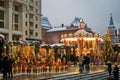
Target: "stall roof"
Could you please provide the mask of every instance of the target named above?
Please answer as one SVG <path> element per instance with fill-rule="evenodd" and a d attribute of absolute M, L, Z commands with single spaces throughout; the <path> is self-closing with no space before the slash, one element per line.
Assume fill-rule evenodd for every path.
<path fill-rule="evenodd" d="M 52 46 L 50 47 L 59 46 L 64 46 L 66 44 L 61 44 L 63 43 L 59 44 L 43 44 L 40 46 Z"/>

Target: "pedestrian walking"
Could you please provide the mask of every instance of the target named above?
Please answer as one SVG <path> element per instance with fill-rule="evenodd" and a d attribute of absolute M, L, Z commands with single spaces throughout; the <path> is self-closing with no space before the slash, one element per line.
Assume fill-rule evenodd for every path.
<path fill-rule="evenodd" d="M 0 73 L 2 73 L 2 54 L 4 50 L 4 39 L 0 34 Z"/>
<path fill-rule="evenodd" d="M 13 61 L 11 57 L 9 55 L 8 64 L 8 77 L 11 78 L 13 77 L 12 68 Z"/>
<path fill-rule="evenodd" d="M 84 65 L 87 72 L 89 72 L 90 68 L 89 63 L 90 65 L 90 59 L 89 54 L 88 54 L 84 56 L 83 61 L 83 65 Z"/>
<path fill-rule="evenodd" d="M 80 64 L 79 65 L 79 72 L 82 73 L 83 73 L 84 68 L 84 64 L 82 63 Z"/>
<path fill-rule="evenodd" d="M 7 77 L 8 67 L 8 56 L 4 56 L 6 57 L 3 57 L 2 66 L 3 71 L 2 69 L 3 75 L 4 80 L 5 79 L 9 78 Z"/>
<path fill-rule="evenodd" d="M 112 72 L 112 65 L 111 61 L 107 61 L 106 65 L 108 66 L 107 69 L 108 70 L 109 78 L 113 77 L 111 76 Z"/>
<path fill-rule="evenodd" d="M 113 70 L 113 74 L 114 80 L 119 80 L 119 68 L 116 63 L 115 66 Z"/>

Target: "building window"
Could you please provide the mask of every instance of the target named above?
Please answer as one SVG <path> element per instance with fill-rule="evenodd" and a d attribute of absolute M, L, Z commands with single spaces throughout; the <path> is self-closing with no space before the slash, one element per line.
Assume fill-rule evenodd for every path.
<path fill-rule="evenodd" d="M 26 10 L 28 10 L 27 6 L 26 5 Z"/>
<path fill-rule="evenodd" d="M 0 20 L 4 20 L 4 11 L 0 10 Z"/>
<path fill-rule="evenodd" d="M 38 17 L 37 16 L 35 17 L 36 21 L 38 21 Z"/>
<path fill-rule="evenodd" d="M 33 11 L 33 7 L 29 6 L 29 10 L 32 11 Z"/>
<path fill-rule="evenodd" d="M 35 26 L 36 30 L 38 27 L 38 25 L 36 23 Z"/>
<path fill-rule="evenodd" d="M 38 13 L 38 9 L 35 9 L 36 15 Z"/>
<path fill-rule="evenodd" d="M 33 20 L 33 14 L 29 14 L 29 18 Z"/>
<path fill-rule="evenodd" d="M 18 16 L 19 15 L 15 14 L 15 23 L 18 23 Z"/>
<path fill-rule="evenodd" d="M 1 22 L 0 20 L 0 28 L 4 28 L 4 22 Z"/>
<path fill-rule="evenodd" d="M 14 29 L 14 30 L 18 30 L 18 24 L 15 24 Z"/>
<path fill-rule="evenodd" d="M 27 30 L 25 34 L 28 35 L 28 34 Z"/>
<path fill-rule="evenodd" d="M 27 23 L 26 21 L 26 25 L 27 27 Z"/>
<path fill-rule="evenodd" d="M 3 7 L 4 7 L 4 1 L 2 1 L 0 0 L 0 6 Z"/>
<path fill-rule="evenodd" d="M 27 15 L 26 13 L 26 17 L 27 19 Z"/>
<path fill-rule="evenodd" d="M 37 0 L 35 3 L 36 7 L 38 4 Z"/>
<path fill-rule="evenodd" d="M 33 35 L 33 30 L 30 30 L 29 34 L 32 35 Z"/>
<path fill-rule="evenodd" d="M 33 26 L 33 22 L 30 22 L 29 25 L 32 26 Z"/>
<path fill-rule="evenodd" d="M 36 31 L 35 36 L 38 36 L 38 33 Z"/>
<path fill-rule="evenodd" d="M 19 9 L 19 8 L 16 4 L 15 6 L 15 11 L 18 11 Z"/>

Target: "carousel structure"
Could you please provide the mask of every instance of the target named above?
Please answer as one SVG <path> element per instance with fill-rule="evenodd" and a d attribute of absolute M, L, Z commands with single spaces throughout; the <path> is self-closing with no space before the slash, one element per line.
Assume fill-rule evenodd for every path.
<path fill-rule="evenodd" d="M 92 31 L 91 30 L 91 29 L 87 27 L 82 18 L 80 20 L 79 26 L 78 24 L 79 30 L 74 33 L 66 34 L 61 35 L 61 40 L 65 45 L 72 46 L 77 46 L 76 50 L 77 50 L 78 55 L 83 55 L 87 53 L 92 51 L 94 54 L 99 54 L 100 45 L 101 41 L 103 41 L 101 34 L 96 33 Z"/>

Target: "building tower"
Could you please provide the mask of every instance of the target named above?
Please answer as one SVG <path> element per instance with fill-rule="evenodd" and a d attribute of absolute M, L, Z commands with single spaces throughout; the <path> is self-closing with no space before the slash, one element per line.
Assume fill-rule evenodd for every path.
<path fill-rule="evenodd" d="M 110 22 L 108 28 L 110 32 L 111 41 L 114 43 L 114 41 L 117 36 L 117 30 L 115 26 L 114 25 L 113 19 L 112 16 L 112 12 L 110 15 Z"/>
<path fill-rule="evenodd" d="M 41 0 L 0 0 L 0 34 L 3 34 L 4 35 L 6 40 L 9 41 L 28 40 L 41 40 L 41 24 L 40 26 L 41 20 Z"/>

